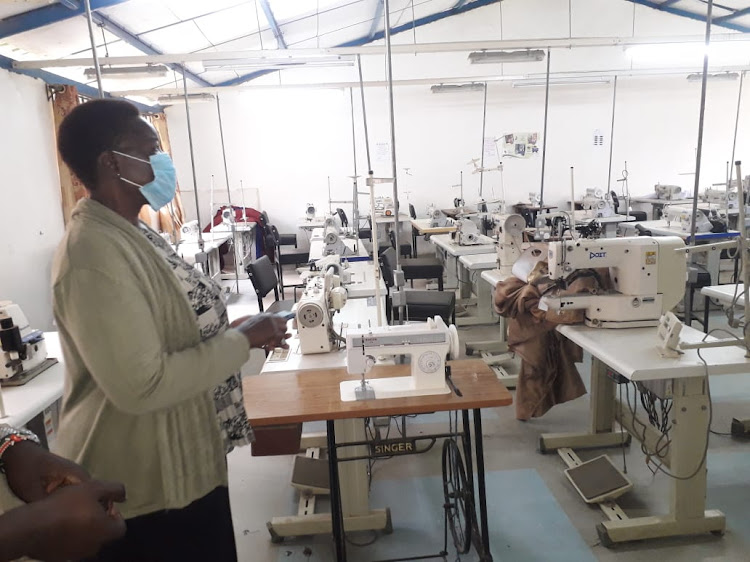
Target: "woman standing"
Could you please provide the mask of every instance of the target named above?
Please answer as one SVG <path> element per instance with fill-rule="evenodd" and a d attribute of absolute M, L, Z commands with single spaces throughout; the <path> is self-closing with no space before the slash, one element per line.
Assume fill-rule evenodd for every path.
<path fill-rule="evenodd" d="M 157 210 L 169 203 L 176 193 L 175 170 L 168 155 L 160 151 L 158 136 L 133 105 L 123 100 L 96 100 L 78 106 L 61 123 L 58 140 L 61 157 L 91 193 L 76 206 L 56 256 L 53 272 L 54 309 L 66 365 L 66 380 L 58 448 L 62 454 L 79 462 L 97 478 L 124 482 L 128 497 L 121 509 L 128 528 L 124 539 L 101 552 L 96 560 L 155 562 L 196 560 L 235 561 L 236 555 L 228 492 L 226 453 L 232 446 L 253 440 L 243 405 L 238 370 L 247 361 L 250 348 L 270 348 L 286 344 L 286 321 L 265 313 L 229 325 L 220 287 L 180 259 L 159 235 L 137 219 L 144 203 Z"/>

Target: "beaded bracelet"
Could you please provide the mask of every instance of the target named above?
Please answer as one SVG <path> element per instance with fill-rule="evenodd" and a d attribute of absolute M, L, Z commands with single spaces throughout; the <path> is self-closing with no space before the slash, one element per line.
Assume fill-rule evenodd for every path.
<path fill-rule="evenodd" d="M 39 440 L 35 434 L 25 429 L 16 429 L 6 425 L 4 426 L 0 426 L 0 473 L 5 473 L 5 464 L 3 460 L 4 453 L 11 447 L 17 443 L 24 441 L 32 441 L 39 445 Z"/>

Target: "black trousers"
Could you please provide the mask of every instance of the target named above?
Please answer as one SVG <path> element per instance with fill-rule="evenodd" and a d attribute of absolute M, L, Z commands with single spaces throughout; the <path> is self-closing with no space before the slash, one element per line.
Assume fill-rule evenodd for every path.
<path fill-rule="evenodd" d="M 125 537 L 104 547 L 96 557 L 85 562 L 237 562 L 236 548 L 230 508 L 228 488 L 220 487 L 182 509 L 161 511 L 126 520 L 127 530 Z"/>

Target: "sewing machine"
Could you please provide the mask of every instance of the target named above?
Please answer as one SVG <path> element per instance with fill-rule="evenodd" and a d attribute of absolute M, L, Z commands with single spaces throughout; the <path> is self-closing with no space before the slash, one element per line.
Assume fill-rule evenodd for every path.
<path fill-rule="evenodd" d="M 476 224 L 469 219 L 463 218 L 458 221 L 456 232 L 451 233 L 453 240 L 457 241 L 460 246 L 477 245 L 481 244 L 481 234 Z"/>
<path fill-rule="evenodd" d="M 375 198 L 375 211 L 376 215 L 385 216 L 393 216 L 395 212 L 395 207 L 392 197 L 387 197 L 379 196 Z"/>
<path fill-rule="evenodd" d="M 191 241 L 196 241 L 198 240 L 200 228 L 197 220 L 184 223 L 180 228 L 181 240 L 186 242 Z"/>
<path fill-rule="evenodd" d="M 705 190 L 703 197 L 703 199 L 706 203 L 713 204 L 723 207 L 733 209 L 738 206 L 738 195 L 736 191 L 727 190 L 724 184 L 717 184 L 722 187 L 713 186 Z"/>
<path fill-rule="evenodd" d="M 657 184 L 654 186 L 654 190 L 657 196 L 657 199 L 667 200 L 678 199 L 683 189 L 679 186 L 673 185 L 669 185 Z"/>
<path fill-rule="evenodd" d="M 664 210 L 664 216 L 668 227 L 674 223 L 678 224 L 683 232 L 692 232 L 692 207 L 688 206 L 673 206 L 669 205 Z M 696 232 L 700 233 L 712 231 L 713 225 L 704 211 L 698 209 L 696 220 Z"/>
<path fill-rule="evenodd" d="M 501 215 L 503 214 L 492 214 L 492 221 L 494 225 L 493 232 L 496 235 L 499 242 L 498 249 L 498 260 L 499 268 L 509 273 L 511 268 L 521 255 L 523 236 L 523 232 L 526 227 L 525 219 L 517 214 Z"/>
<path fill-rule="evenodd" d="M 603 294 L 585 294 L 566 296 L 543 296 L 539 307 L 546 310 L 585 310 L 585 321 L 588 326 L 614 328 L 656 326 L 663 314 L 671 310 L 684 295 L 687 270 L 685 253 L 676 251 L 686 246 L 680 237 L 667 236 L 663 237 L 638 237 L 550 242 L 548 246 L 548 266 L 550 279 L 568 283 L 577 271 L 608 267 L 614 290 Z"/>
<path fill-rule="evenodd" d="M 352 253 L 351 249 L 345 244 L 339 227 L 334 222 L 330 223 L 326 220 L 326 225 L 323 230 L 324 254 L 326 256 L 335 255 L 342 256 L 351 255 Z"/>
<path fill-rule="evenodd" d="M 6 380 L 15 377 L 27 382 L 44 370 L 43 365 L 47 358 L 47 351 L 43 333 L 39 330 L 32 330 L 27 319 L 19 306 L 9 301 L 0 301 L 0 351 L 2 358 L 0 362 L 0 379 Z"/>
<path fill-rule="evenodd" d="M 340 286 L 340 279 L 328 270 L 324 275 L 319 276 L 308 279 L 305 289 L 297 304 L 296 310 L 295 323 L 300 342 L 300 352 L 304 354 L 327 353 L 333 349 L 333 343 L 332 318 L 335 313 L 343 308 L 347 300 L 346 290 Z"/>
<path fill-rule="evenodd" d="M 345 381 L 340 384 L 341 401 L 349 401 L 443 394 L 451 392 L 452 381 L 446 377 L 446 356 L 457 357 L 459 349 L 458 335 L 455 326 L 445 324 L 441 317 L 437 316 L 424 322 L 395 326 L 388 326 L 348 331 L 346 338 L 347 372 L 353 375 L 359 375 L 362 379 Z M 409 377 L 381 378 L 366 380 L 366 376 L 380 356 L 397 356 L 410 355 L 411 373 Z"/>
<path fill-rule="evenodd" d="M 329 255 L 314 262 L 314 270 L 304 272 L 303 277 L 304 280 L 315 275 L 324 275 L 330 271 L 335 276 L 339 278 L 341 285 L 346 285 L 352 283 L 352 273 L 350 269 L 349 263 L 346 259 L 342 259 L 340 255 Z"/>
<path fill-rule="evenodd" d="M 609 197 L 599 189 L 587 189 L 585 195 L 582 200 L 582 208 L 593 218 L 606 218 L 614 216 L 616 213 Z"/>
<path fill-rule="evenodd" d="M 434 205 L 431 204 L 427 209 L 427 216 L 430 220 L 430 228 L 440 228 L 448 226 L 452 223 L 452 219 L 451 219 L 446 215 L 438 208 Z"/>
<path fill-rule="evenodd" d="M 315 218 L 316 212 L 315 206 L 313 204 L 309 203 L 308 203 L 306 207 L 306 212 L 305 217 L 307 221 L 311 221 Z"/>

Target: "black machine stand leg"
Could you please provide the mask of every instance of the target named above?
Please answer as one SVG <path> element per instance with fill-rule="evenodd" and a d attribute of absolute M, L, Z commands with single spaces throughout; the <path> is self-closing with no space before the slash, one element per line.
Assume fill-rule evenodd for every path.
<path fill-rule="evenodd" d="M 347 560 L 345 539 L 339 482 L 339 476 L 335 432 L 334 421 L 329 419 L 326 423 L 327 429 L 327 443 L 328 449 L 330 492 L 331 508 L 332 530 L 335 545 L 336 557 L 337 562 L 344 562 Z"/>
<path fill-rule="evenodd" d="M 481 539 L 484 552 L 480 553 L 480 560 L 483 562 L 492 562 L 493 558 L 490 552 L 490 547 L 486 498 L 486 489 L 483 450 L 483 443 L 481 413 L 480 409 L 473 409 L 475 449 L 477 472 L 477 483 L 479 506 L 481 533 Z"/>

